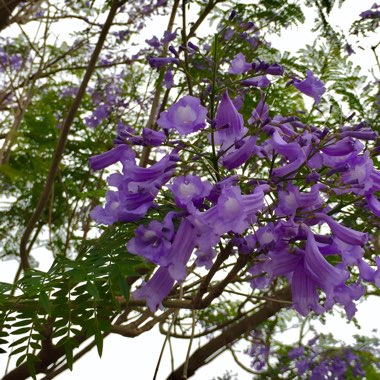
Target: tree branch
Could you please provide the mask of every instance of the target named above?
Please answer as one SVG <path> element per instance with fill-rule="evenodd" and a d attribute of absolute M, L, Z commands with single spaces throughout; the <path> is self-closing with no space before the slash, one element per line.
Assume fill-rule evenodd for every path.
<path fill-rule="evenodd" d="M 22 3 L 22 0 L 0 0 L 0 30 L 4 29 L 8 24 L 9 19 L 14 9 L 21 3 Z"/>
<path fill-rule="evenodd" d="M 61 130 L 61 133 L 50 170 L 46 181 L 44 189 L 40 197 L 36 208 L 29 221 L 21 239 L 20 250 L 21 264 L 24 270 L 30 268 L 27 251 L 26 247 L 30 236 L 47 203 L 51 190 L 63 153 L 67 140 L 72 122 L 80 105 L 88 84 L 96 65 L 97 60 L 101 51 L 107 35 L 120 4 L 119 2 L 113 1 L 106 21 L 102 30 L 95 48 L 92 55 L 87 69 L 77 94 L 70 108 Z"/>
<path fill-rule="evenodd" d="M 227 328 L 217 337 L 211 340 L 192 354 L 189 359 L 187 365 L 187 377 L 191 377 L 201 367 L 217 353 L 240 338 L 241 336 L 250 332 L 281 310 L 283 308 L 289 306 L 288 302 L 280 302 L 282 301 L 291 301 L 291 290 L 289 286 L 274 294 L 272 298 L 279 299 L 279 302 L 268 301 L 255 313 L 245 318 L 233 325 Z M 184 380 L 183 376 L 185 364 L 183 364 L 169 375 L 167 380 Z"/>

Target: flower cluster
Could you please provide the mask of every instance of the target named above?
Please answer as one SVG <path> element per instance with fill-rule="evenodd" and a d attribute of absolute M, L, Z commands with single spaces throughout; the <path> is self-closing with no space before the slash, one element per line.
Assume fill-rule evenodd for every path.
<path fill-rule="evenodd" d="M 237 255 L 247 255 L 250 265 L 248 278 L 253 289 L 265 289 L 279 276 L 285 277 L 291 285 L 294 308 L 303 316 L 312 311 L 321 313 L 340 303 L 350 319 L 356 311 L 355 303 L 365 292 L 363 280 L 380 286 L 380 269 L 371 267 L 364 258 L 364 248 L 369 238 L 359 220 L 354 229 L 342 223 L 342 215 L 352 204 L 380 217 L 380 202 L 375 194 L 380 188 L 380 172 L 376 170 L 366 146 L 378 137 L 365 123 L 341 127 L 334 131 L 305 124 L 297 117 L 270 116 L 271 111 L 263 94 L 246 122 L 227 91 L 220 92 L 218 107 L 212 119 L 204 101 L 197 97 L 186 95 L 160 114 L 157 121 L 158 131 L 144 128 L 140 136 L 130 127 L 119 128 L 115 149 L 90 159 L 92 169 L 99 170 L 119 161 L 122 165 L 122 172 L 108 176 L 108 183 L 116 189 L 107 191 L 105 207 L 97 206 L 91 214 L 96 221 L 106 224 L 136 221 L 147 215 L 149 209 L 159 207 L 155 201 L 159 193 L 169 200 L 171 210 L 160 220 L 154 220 L 137 228 L 134 236 L 127 244 L 127 250 L 159 266 L 153 277 L 133 294 L 134 299 L 145 299 L 151 310 L 155 310 L 169 293 L 175 282 L 183 282 L 187 276 L 187 265 L 194 259 L 197 266 L 211 268 L 221 244 L 231 243 Z M 247 63 L 243 54 L 238 54 L 231 62 L 229 74 L 236 75 L 251 71 L 265 75 L 284 75 L 284 68 L 277 63 L 269 64 L 259 60 L 254 63 Z M 138 166 L 133 146 L 137 145 L 156 147 L 175 147 L 149 168 Z M 323 83 L 309 70 L 304 80 L 292 77 L 291 83 L 300 91 L 320 102 L 325 89 Z M 197 160 L 201 157 L 212 165 L 214 172 L 207 176 L 192 170 L 186 153 L 194 137 L 204 144 L 196 146 Z M 352 198 L 347 205 L 338 198 L 347 193 Z M 358 279 L 353 281 L 352 270 L 360 272 Z"/>
<path fill-rule="evenodd" d="M 348 373 L 352 374 L 353 378 L 364 378 L 365 374 L 362 368 L 362 361 L 360 356 L 357 351 L 350 347 L 343 347 L 339 349 L 332 348 L 329 350 L 321 350 L 319 343 L 320 338 L 317 336 L 314 338 L 309 340 L 306 347 L 302 346 L 296 347 L 288 352 L 288 357 L 293 361 L 292 366 L 294 365 L 300 378 L 304 376 L 313 380 L 329 378 L 340 380 L 346 379 Z"/>
<path fill-rule="evenodd" d="M 350 345 L 346 345 L 334 339 L 331 334 L 319 334 L 303 343 L 299 342 L 294 345 L 285 344 L 268 336 L 269 331 L 265 329 L 252 331 L 247 338 L 250 344 L 243 352 L 251 358 L 250 367 L 262 378 L 278 378 L 278 374 L 282 378 L 312 379 L 316 380 L 325 379 L 343 380 L 347 378 L 362 379 L 376 369 L 370 367 L 379 367 L 378 360 L 379 352 L 379 340 L 374 337 L 368 339 L 360 336 L 355 336 L 356 342 Z M 371 368 L 367 373 L 364 369 Z"/>

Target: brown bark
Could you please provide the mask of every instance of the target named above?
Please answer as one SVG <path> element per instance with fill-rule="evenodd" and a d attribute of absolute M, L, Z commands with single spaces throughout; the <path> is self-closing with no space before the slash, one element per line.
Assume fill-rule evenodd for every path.
<path fill-rule="evenodd" d="M 8 26 L 8 22 L 11 15 L 13 11 L 17 6 L 19 4 L 23 1 L 21 0 L 0 0 L 0 30 L 1 30 Z"/>
<path fill-rule="evenodd" d="M 211 358 L 223 348 L 231 344 L 246 334 L 250 332 L 281 310 L 284 307 L 289 306 L 289 302 L 291 299 L 291 291 L 289 286 L 273 295 L 272 298 L 278 299 L 278 301 L 267 301 L 260 310 L 253 314 L 244 318 L 226 329 L 217 337 L 211 340 L 192 354 L 189 359 L 188 362 L 183 364 L 169 375 L 167 380 L 183 380 L 190 377 Z M 187 363 L 187 375 L 184 375 L 184 370 Z"/>

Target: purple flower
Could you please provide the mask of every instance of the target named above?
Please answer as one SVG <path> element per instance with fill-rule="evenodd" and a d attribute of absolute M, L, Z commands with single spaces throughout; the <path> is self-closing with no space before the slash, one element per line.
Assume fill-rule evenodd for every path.
<path fill-rule="evenodd" d="M 299 347 L 296 347 L 289 351 L 288 353 L 288 357 L 292 360 L 304 355 L 304 352 L 305 350 L 303 346 Z"/>
<path fill-rule="evenodd" d="M 228 20 L 231 21 L 234 19 L 237 13 L 236 10 L 232 10 L 229 16 Z"/>
<path fill-rule="evenodd" d="M 106 195 L 106 204 L 104 208 L 100 206 L 95 207 L 90 214 L 93 219 L 101 223 L 110 225 L 118 221 L 123 222 L 135 221 L 141 219 L 147 212 L 150 207 L 154 206 L 154 200 L 158 193 L 160 188 L 172 177 L 175 166 L 175 154 L 164 156 L 159 162 L 147 168 L 141 167 L 136 165 L 134 158 L 128 157 L 122 161 L 123 167 L 123 174 L 117 173 L 111 174 L 107 179 L 110 186 L 116 187 L 119 191 L 108 191 Z"/>
<path fill-rule="evenodd" d="M 150 40 L 146 39 L 145 42 L 150 46 L 156 49 L 160 49 L 161 45 L 161 44 L 157 37 L 155 36 L 153 36 Z"/>
<path fill-rule="evenodd" d="M 88 127 L 93 128 L 99 125 L 104 119 L 108 117 L 110 112 L 109 107 L 107 104 L 102 104 L 98 106 L 90 117 L 86 117 L 85 119 L 85 123 Z"/>
<path fill-rule="evenodd" d="M 284 67 L 281 65 L 277 63 L 276 63 L 269 65 L 269 66 L 265 71 L 266 74 L 278 76 L 282 76 L 284 73 Z"/>
<path fill-rule="evenodd" d="M 258 37 L 254 36 L 253 37 L 247 38 L 244 39 L 250 44 L 253 49 L 256 49 L 260 41 Z"/>
<path fill-rule="evenodd" d="M 294 272 L 298 265 L 300 261 L 303 261 L 303 254 L 294 254 L 290 253 L 288 249 L 280 245 L 280 247 L 275 247 L 275 250 L 270 251 L 269 254 L 270 259 L 265 262 L 263 267 L 263 271 L 267 272 L 270 277 L 279 276 L 279 275 L 284 276 Z"/>
<path fill-rule="evenodd" d="M 176 32 L 165 31 L 164 34 L 163 38 L 161 38 L 161 42 L 164 44 L 166 44 L 172 41 L 177 37 Z"/>
<path fill-rule="evenodd" d="M 331 217 L 325 214 L 319 213 L 315 213 L 315 217 L 322 220 L 326 222 L 330 228 L 334 236 L 346 243 L 352 245 L 357 245 L 362 246 L 367 243 L 368 238 L 368 234 L 354 230 L 344 226 L 337 222 Z"/>
<path fill-rule="evenodd" d="M 171 212 L 167 214 L 162 223 L 155 220 L 151 221 L 148 226 L 140 225 L 135 231 L 135 237 L 128 241 L 126 247 L 129 252 L 143 257 L 156 264 L 161 266 L 165 266 L 169 264 L 170 257 L 169 254 L 171 246 L 171 241 L 174 235 L 174 227 L 172 219 L 174 213 Z"/>
<path fill-rule="evenodd" d="M 299 188 L 290 183 L 286 186 L 286 190 L 282 190 L 278 192 L 279 205 L 276 209 L 276 214 L 280 216 L 294 215 L 298 208 L 302 208 L 302 211 L 308 211 L 320 208 L 324 202 L 320 195 L 320 191 L 324 186 L 320 184 L 313 185 L 309 193 L 299 191 Z"/>
<path fill-rule="evenodd" d="M 375 11 L 371 9 L 369 10 L 363 11 L 359 16 L 364 19 L 380 19 L 380 11 Z"/>
<path fill-rule="evenodd" d="M 365 281 L 371 282 L 375 282 L 375 278 L 376 272 L 368 263 L 361 259 L 359 259 L 358 262 L 358 266 L 360 274 L 360 277 Z"/>
<path fill-rule="evenodd" d="M 292 276 L 292 292 L 293 306 L 301 315 L 306 316 L 309 312 L 311 308 L 314 311 L 318 314 L 324 313 L 324 308 L 318 303 L 319 299 L 317 287 L 317 283 L 312 279 L 306 271 L 304 264 L 304 260 L 300 260 Z"/>
<path fill-rule="evenodd" d="M 157 308 L 162 308 L 162 300 L 168 295 L 174 284 L 174 280 L 170 275 L 168 269 L 164 267 L 160 267 L 149 280 L 149 281 L 140 288 L 136 290 L 132 293 L 132 298 L 136 300 L 145 300 L 149 308 L 152 312 L 156 312 Z"/>
<path fill-rule="evenodd" d="M 142 131 L 141 141 L 140 144 L 144 146 L 152 146 L 156 147 L 161 145 L 166 139 L 166 135 L 161 131 L 156 131 L 149 128 L 144 127 Z"/>
<path fill-rule="evenodd" d="M 223 166 L 230 170 L 231 170 L 240 166 L 248 160 L 253 154 L 257 153 L 259 149 L 256 143 L 256 137 L 251 136 L 244 141 L 242 146 L 241 146 L 222 158 L 222 162 Z"/>
<path fill-rule="evenodd" d="M 239 95 L 232 100 L 233 103 L 236 109 L 238 110 L 242 107 L 244 102 L 244 98 L 245 94 L 244 93 L 241 95 Z"/>
<path fill-rule="evenodd" d="M 257 241 L 262 249 L 263 246 L 264 247 L 272 246 L 276 242 L 278 237 L 278 233 L 275 229 L 273 223 L 270 223 L 265 226 L 258 228 L 256 232 L 255 231 Z"/>
<path fill-rule="evenodd" d="M 284 156 L 290 161 L 292 162 L 297 159 L 302 159 L 304 162 L 306 159 L 305 151 L 301 148 L 300 144 L 294 141 L 292 142 L 286 142 L 280 135 L 276 128 L 272 136 L 272 140 L 273 148 L 275 152 Z"/>
<path fill-rule="evenodd" d="M 319 284 L 319 286 L 327 292 L 337 286 L 344 284 L 350 274 L 347 271 L 340 269 L 329 264 L 320 252 L 316 243 L 314 235 L 306 225 L 302 225 L 304 231 L 306 232 L 307 238 L 305 250 L 305 267 L 310 276 Z"/>
<path fill-rule="evenodd" d="M 176 103 L 171 106 L 168 110 L 161 113 L 157 123 L 161 128 L 168 129 L 176 129 L 181 136 L 186 135 L 199 130 L 206 126 L 206 121 L 207 109 L 202 106 L 199 99 L 191 96 L 185 96 Z"/>
<path fill-rule="evenodd" d="M 211 208 L 200 215 L 200 219 L 206 224 L 211 227 L 216 234 L 220 235 L 227 232 L 232 231 L 236 233 L 243 233 L 248 226 L 255 221 L 257 212 L 260 211 L 263 206 L 264 196 L 264 191 L 269 190 L 267 185 L 257 186 L 253 194 L 246 195 L 242 195 L 239 187 L 224 187 L 218 199 L 217 205 Z"/>
<path fill-rule="evenodd" d="M 334 253 L 338 253 L 341 255 L 344 265 L 351 266 L 357 265 L 359 261 L 360 261 L 364 254 L 364 251 L 362 247 L 358 245 L 351 245 L 346 243 L 335 237 L 334 236 L 333 240 L 333 244 L 329 245 L 331 247 L 335 246 L 336 248 Z"/>
<path fill-rule="evenodd" d="M 194 206 L 199 207 L 203 202 L 204 198 L 208 196 L 213 186 L 207 181 L 202 181 L 198 176 L 188 175 L 186 176 L 180 176 L 175 178 L 172 185 L 168 185 L 169 189 L 173 192 L 174 198 L 177 206 L 183 208 L 187 208 L 190 213 L 197 212 Z"/>
<path fill-rule="evenodd" d="M 264 75 L 260 76 L 257 76 L 252 78 L 241 80 L 240 83 L 243 87 L 244 86 L 248 87 L 251 86 L 263 88 L 269 86 L 271 83 L 269 79 Z"/>
<path fill-rule="evenodd" d="M 349 137 L 353 137 L 357 139 L 366 140 L 375 140 L 379 137 L 376 131 L 365 129 L 367 130 L 348 130 L 341 133 L 340 137 L 342 138 Z"/>
<path fill-rule="evenodd" d="M 202 267 L 203 266 L 208 270 L 212 267 L 213 261 L 217 253 L 215 249 L 211 248 L 210 248 L 206 250 L 202 250 L 198 249 L 195 253 L 197 257 L 195 263 L 198 267 Z"/>
<path fill-rule="evenodd" d="M 347 169 L 342 175 L 342 181 L 347 185 L 354 184 L 363 185 L 365 188 L 353 188 L 350 190 L 356 194 L 362 195 L 372 184 L 371 176 L 373 172 L 373 164 L 372 160 L 369 156 L 369 151 L 366 151 L 362 156 L 351 155 L 350 158 L 344 163 L 347 165 Z"/>
<path fill-rule="evenodd" d="M 93 170 L 100 170 L 105 168 L 119 161 L 122 161 L 126 159 L 133 159 L 135 154 L 129 147 L 128 145 L 122 144 L 124 145 L 119 145 L 112 149 L 108 151 L 98 155 L 90 157 L 89 162 L 90 165 Z"/>
<path fill-rule="evenodd" d="M 169 255 L 170 255 L 170 262 L 168 266 L 168 270 L 172 278 L 177 281 L 183 281 L 187 275 L 186 270 L 186 266 L 193 251 L 195 247 L 196 230 L 193 225 L 186 219 L 182 219 L 180 225 L 173 241 Z"/>
<path fill-rule="evenodd" d="M 231 62 L 231 66 L 228 72 L 231 74 L 235 74 L 236 75 L 244 73 L 246 71 L 250 70 L 253 66 L 249 63 L 247 63 L 244 54 L 240 53 L 238 53 Z"/>
<path fill-rule="evenodd" d="M 148 60 L 149 64 L 152 68 L 156 68 L 158 69 L 171 63 L 178 64 L 178 59 L 176 58 L 168 57 L 170 58 L 164 57 L 149 57 Z"/>
<path fill-rule="evenodd" d="M 292 173 L 297 171 L 305 161 L 305 157 L 298 157 L 293 161 L 278 168 L 275 168 L 272 172 L 273 176 L 276 177 L 285 177 Z"/>
<path fill-rule="evenodd" d="M 366 197 L 367 204 L 370 209 L 375 216 L 380 217 L 380 202 L 377 197 L 373 194 L 367 194 Z"/>
<path fill-rule="evenodd" d="M 317 105 L 320 101 L 321 97 L 325 91 L 325 88 L 323 82 L 316 78 L 311 70 L 309 70 L 308 69 L 306 78 L 302 81 L 298 79 L 295 79 L 293 85 L 300 91 L 306 95 L 312 97 Z"/>
<path fill-rule="evenodd" d="M 309 368 L 310 367 L 310 363 L 309 360 L 305 359 L 303 359 L 298 361 L 297 360 L 296 365 L 295 363 L 299 375 L 303 375 Z"/>
<path fill-rule="evenodd" d="M 202 214 L 202 219 L 218 234 L 222 234 L 231 231 L 238 233 L 242 233 L 248 227 L 247 216 L 243 204 L 243 198 L 239 187 L 232 187 L 228 188 L 224 188 L 220 196 L 219 196 L 217 205 L 208 210 Z"/>
<path fill-rule="evenodd" d="M 345 48 L 348 55 L 349 56 L 353 54 L 355 54 L 355 52 L 350 44 L 346 43 Z"/>
<path fill-rule="evenodd" d="M 359 148 L 356 143 L 356 140 L 353 139 L 349 137 L 346 137 L 342 139 L 341 138 L 332 144 L 331 143 L 321 149 L 323 153 L 332 156 L 343 156 L 352 153 L 358 149 Z M 361 149 L 360 147 L 359 152 Z"/>
<path fill-rule="evenodd" d="M 365 293 L 365 288 L 360 284 L 353 284 L 348 286 L 344 285 L 339 286 L 334 289 L 333 294 L 329 294 L 326 300 L 326 304 L 330 304 L 331 307 L 334 303 L 334 301 L 328 298 L 333 297 L 335 301 L 343 305 L 345 309 L 347 316 L 349 320 L 353 317 L 357 310 L 355 304 L 352 300 L 357 300 L 362 297 Z"/>
<path fill-rule="evenodd" d="M 251 117 L 248 121 L 249 125 L 255 122 L 259 122 L 261 123 L 265 121 L 268 117 L 268 114 L 269 108 L 266 102 L 265 101 L 265 97 L 262 95 L 260 100 L 256 108 L 252 111 L 251 116 Z"/>
<path fill-rule="evenodd" d="M 168 89 L 172 88 L 174 85 L 174 81 L 172 72 L 170 69 L 165 72 L 164 79 L 165 87 Z"/>
<path fill-rule="evenodd" d="M 190 41 L 188 43 L 188 47 L 193 50 L 195 51 L 199 51 L 199 47 Z"/>
<path fill-rule="evenodd" d="M 109 176 L 108 179 L 108 183 L 112 186 L 118 187 L 120 191 L 134 192 L 138 192 L 144 189 L 156 191 L 172 177 L 174 171 L 176 158 L 175 155 L 165 155 L 160 161 L 148 167 L 141 167 L 137 165 L 134 160 L 123 161 L 123 174 L 116 173 Z"/>
<path fill-rule="evenodd" d="M 248 130 L 244 126 L 243 118 L 241 114 L 239 114 L 229 96 L 227 91 L 225 91 L 222 96 L 221 102 L 219 104 L 216 115 L 215 120 L 215 127 L 214 140 L 216 144 L 227 146 L 234 144 L 236 140 L 241 139 L 245 134 Z"/>
<path fill-rule="evenodd" d="M 224 35 L 223 36 L 226 41 L 229 41 L 235 33 L 233 29 L 229 28 L 228 27 L 225 31 Z"/>
<path fill-rule="evenodd" d="M 186 218 L 192 223 L 196 230 L 196 247 L 204 254 L 210 253 L 213 248 L 220 240 L 220 235 L 215 233 L 212 227 L 207 224 L 202 218 L 202 214 L 196 213 L 198 214 L 192 214 Z"/>
<path fill-rule="evenodd" d="M 227 177 L 214 185 L 212 190 L 211 191 L 209 197 L 208 195 L 208 200 L 209 200 L 214 204 L 216 204 L 219 197 L 223 189 L 226 188 L 237 185 L 238 181 L 238 177 L 237 175 L 234 175 Z"/>
<path fill-rule="evenodd" d="M 130 192 L 128 193 L 111 191 L 107 191 L 106 196 L 106 203 L 105 207 L 97 206 L 90 212 L 90 216 L 96 221 L 106 225 L 110 225 L 116 222 L 129 222 L 136 221 L 145 216 L 149 208 L 153 206 L 153 201 L 158 191 L 155 193 L 144 191 L 137 193 Z"/>

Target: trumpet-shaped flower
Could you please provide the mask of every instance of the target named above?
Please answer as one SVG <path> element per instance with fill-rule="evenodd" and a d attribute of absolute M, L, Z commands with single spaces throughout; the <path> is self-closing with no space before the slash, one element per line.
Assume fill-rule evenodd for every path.
<path fill-rule="evenodd" d="M 168 269 L 164 267 L 160 267 L 149 280 L 140 288 L 136 290 L 132 293 L 132 298 L 136 300 L 145 300 L 147 305 L 152 312 L 156 312 L 157 308 L 162 308 L 162 301 L 169 293 L 173 286 L 175 281 L 173 279 L 170 275 Z"/>
<path fill-rule="evenodd" d="M 227 91 L 225 91 L 222 96 L 221 102 L 218 107 L 215 119 L 215 126 L 214 139 L 215 143 L 221 145 L 225 146 L 229 146 L 235 143 L 235 141 L 241 139 L 247 131 L 247 130 L 244 126 L 243 118 L 241 114 L 239 114 L 229 96 Z"/>
<path fill-rule="evenodd" d="M 234 74 L 241 74 L 251 69 L 252 68 L 252 64 L 246 62 L 246 60 L 244 54 L 240 53 L 239 52 L 231 62 L 231 66 L 229 70 L 229 73 Z"/>
<path fill-rule="evenodd" d="M 312 97 L 317 105 L 320 101 L 322 96 L 326 90 L 322 81 L 316 78 L 311 70 L 308 70 L 307 73 L 306 78 L 302 81 L 298 79 L 295 79 L 293 85 L 300 91 L 306 95 Z"/>
<path fill-rule="evenodd" d="M 199 99 L 191 96 L 185 96 L 171 106 L 168 110 L 161 113 L 157 123 L 162 129 L 174 129 L 178 131 L 181 136 L 183 136 L 199 130 L 206 126 L 206 121 L 207 109 L 202 106 Z"/>

